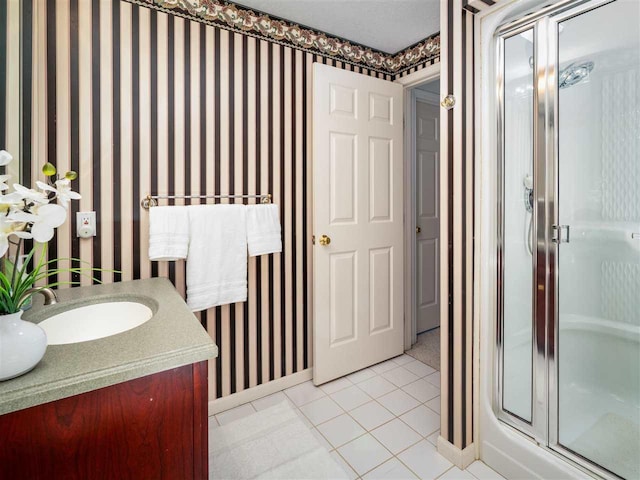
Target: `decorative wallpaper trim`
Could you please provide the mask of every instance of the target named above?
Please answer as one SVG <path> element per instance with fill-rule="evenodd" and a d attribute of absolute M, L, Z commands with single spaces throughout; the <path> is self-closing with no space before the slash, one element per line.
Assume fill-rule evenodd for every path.
<path fill-rule="evenodd" d="M 187 18 L 283 44 L 307 51 L 316 52 L 333 57 L 356 65 L 365 66 L 370 69 L 386 73 L 394 74 L 440 56 L 440 35 L 437 33 L 396 54 L 389 54 L 353 43 L 343 39 L 300 26 L 294 23 L 271 17 L 263 13 L 258 13 L 233 4 L 217 0 L 125 0 L 131 3 L 143 5 L 167 12 L 176 13 Z"/>

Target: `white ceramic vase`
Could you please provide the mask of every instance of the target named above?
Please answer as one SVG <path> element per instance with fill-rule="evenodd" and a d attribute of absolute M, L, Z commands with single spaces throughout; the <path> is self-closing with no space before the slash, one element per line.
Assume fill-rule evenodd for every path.
<path fill-rule="evenodd" d="M 0 381 L 7 380 L 25 374 L 36 366 L 44 355 L 47 345 L 46 332 L 36 324 L 21 319 L 23 311 L 10 314 L 0 315 Z"/>

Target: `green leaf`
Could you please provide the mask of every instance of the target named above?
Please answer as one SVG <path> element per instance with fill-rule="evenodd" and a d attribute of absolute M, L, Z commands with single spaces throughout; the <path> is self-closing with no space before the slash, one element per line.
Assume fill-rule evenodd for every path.
<path fill-rule="evenodd" d="M 37 245 L 31 249 L 20 269 L 16 269 L 10 261 L 5 262 L 5 272 L 0 271 L 0 311 L 7 313 L 16 313 L 35 292 L 26 295 L 27 291 L 43 280 L 46 284 L 38 289 L 55 287 L 63 285 L 78 285 L 80 281 L 59 281 L 51 283 L 46 282 L 50 277 L 66 273 L 77 274 L 99 283 L 103 283 L 90 273 L 95 272 L 107 272 L 120 273 L 119 271 L 85 266 L 74 266 L 74 263 L 90 266 L 89 262 L 76 258 L 60 258 L 45 260 L 47 244 L 41 244 L 41 253 L 32 270 L 28 272 L 29 264 L 35 256 Z M 72 266 L 68 267 L 61 267 L 57 265 L 62 262 L 69 262 Z"/>

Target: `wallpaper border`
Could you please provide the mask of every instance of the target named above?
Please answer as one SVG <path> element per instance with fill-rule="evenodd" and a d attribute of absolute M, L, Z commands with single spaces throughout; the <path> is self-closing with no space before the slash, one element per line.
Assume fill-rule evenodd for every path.
<path fill-rule="evenodd" d="M 379 72 L 394 75 L 425 62 L 432 61 L 440 56 L 440 34 L 436 33 L 395 54 L 389 54 L 350 42 L 344 39 L 300 26 L 292 22 L 272 17 L 261 12 L 256 12 L 234 4 L 217 0 L 124 0 L 128 2 L 145 6 L 208 24 L 260 38 L 313 53 L 318 53 Z"/>

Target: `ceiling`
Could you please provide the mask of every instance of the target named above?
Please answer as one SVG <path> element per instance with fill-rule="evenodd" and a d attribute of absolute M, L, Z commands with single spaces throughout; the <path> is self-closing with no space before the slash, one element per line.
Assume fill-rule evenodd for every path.
<path fill-rule="evenodd" d="M 236 4 L 266 13 L 388 53 L 396 53 L 439 31 L 440 0 L 239 0 Z"/>

